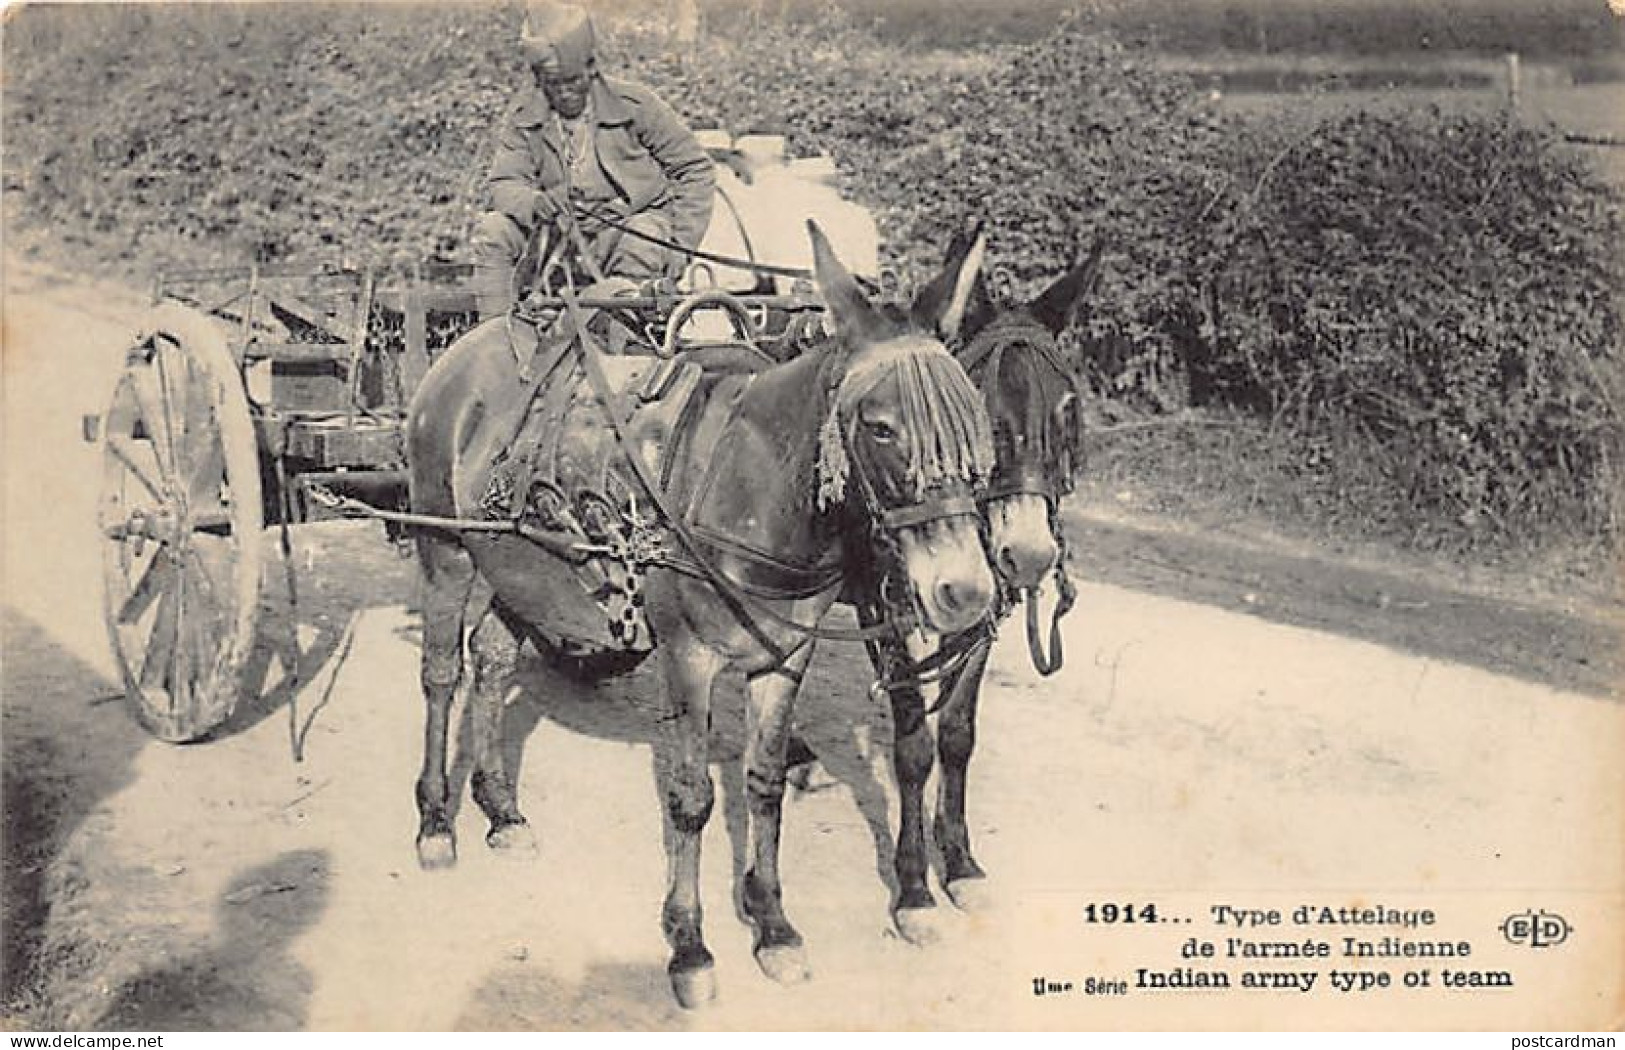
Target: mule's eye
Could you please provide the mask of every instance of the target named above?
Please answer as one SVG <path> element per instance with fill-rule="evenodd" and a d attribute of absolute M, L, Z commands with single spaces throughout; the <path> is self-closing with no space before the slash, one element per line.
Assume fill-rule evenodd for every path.
<path fill-rule="evenodd" d="M 885 444 L 894 442 L 898 435 L 892 424 L 884 420 L 870 420 L 866 422 L 866 427 L 870 435 L 875 441 Z"/>

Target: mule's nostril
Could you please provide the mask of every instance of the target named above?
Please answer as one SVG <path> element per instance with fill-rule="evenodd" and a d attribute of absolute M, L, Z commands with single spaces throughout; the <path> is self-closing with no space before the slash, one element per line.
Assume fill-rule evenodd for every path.
<path fill-rule="evenodd" d="M 967 597 L 965 585 L 949 580 L 945 580 L 938 583 L 937 593 L 938 603 L 943 611 L 951 614 L 960 612 L 965 606 Z"/>
<path fill-rule="evenodd" d="M 985 612 L 992 599 L 991 580 L 943 580 L 937 585 L 936 592 L 938 614 L 942 621 L 938 626 L 947 629 L 954 630 L 962 628 Z"/>
<path fill-rule="evenodd" d="M 997 557 L 997 568 L 1003 578 L 1010 584 L 1018 588 L 1036 587 L 1051 570 L 1058 559 L 1059 551 L 1053 545 L 1044 547 L 1013 544 L 1000 548 Z"/>

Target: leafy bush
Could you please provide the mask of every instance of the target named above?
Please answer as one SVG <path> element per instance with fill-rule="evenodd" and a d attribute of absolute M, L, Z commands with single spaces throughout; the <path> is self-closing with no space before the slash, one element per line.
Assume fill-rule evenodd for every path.
<path fill-rule="evenodd" d="M 1301 437 L 1321 479 L 1334 488 L 1375 473 L 1383 478 L 1386 506 L 1368 505 L 1372 514 L 1400 521 L 1442 521 L 1504 536 L 1556 528 L 1595 534 L 1616 529 L 1622 418 L 1622 232 L 1620 200 L 1552 137 L 1509 120 L 1433 114 L 1344 115 L 1290 139 L 1261 127 L 1238 141 L 1227 164 L 1232 178 L 1207 222 L 1201 254 L 1186 262 L 1201 278 L 1198 337 L 1184 346 L 1196 396 L 1251 406 Z"/>
<path fill-rule="evenodd" d="M 218 262 L 376 260 L 400 249 L 418 257 L 462 243 L 478 197 L 477 164 L 515 76 L 510 13 L 494 6 L 284 5 L 48 5 L 29 8 L 8 22 L 5 38 L 7 181 L 22 191 L 12 210 L 19 221 L 147 265 L 184 260 Z"/>

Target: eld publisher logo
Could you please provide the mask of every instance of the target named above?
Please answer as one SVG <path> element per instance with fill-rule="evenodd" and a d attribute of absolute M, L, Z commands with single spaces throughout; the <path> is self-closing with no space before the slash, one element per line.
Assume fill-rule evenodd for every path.
<path fill-rule="evenodd" d="M 1563 943 L 1572 931 L 1572 927 L 1562 916 L 1542 911 L 1510 915 L 1506 918 L 1499 928 L 1509 943 L 1526 945 L 1533 948 L 1541 948 L 1555 946 Z"/>

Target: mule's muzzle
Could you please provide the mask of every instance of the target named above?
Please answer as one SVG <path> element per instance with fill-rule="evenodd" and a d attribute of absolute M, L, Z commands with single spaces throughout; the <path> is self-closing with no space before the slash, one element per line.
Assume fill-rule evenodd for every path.
<path fill-rule="evenodd" d="M 973 514 L 958 514 L 900 530 L 895 536 L 902 576 L 906 579 L 920 624 L 929 632 L 943 634 L 956 633 L 975 624 L 990 611 L 996 592 L 996 581 L 982 541 L 979 518 Z"/>
<path fill-rule="evenodd" d="M 1005 586 L 1013 590 L 1028 590 L 1037 588 L 1059 563 L 1063 551 L 1053 524 L 1050 499 L 1040 492 L 1018 491 L 991 501 L 988 507 L 989 551 L 994 568 Z"/>
<path fill-rule="evenodd" d="M 1059 557 L 1059 547 L 1052 537 L 1033 538 L 1024 537 L 1002 544 L 998 549 L 995 556 L 997 570 L 1007 584 L 1017 590 L 1036 589 L 1056 565 Z"/>
<path fill-rule="evenodd" d="M 952 634 L 969 628 L 987 614 L 993 598 L 993 582 L 989 573 L 983 573 L 942 579 L 937 582 L 932 601 L 926 604 L 932 627 L 939 634 Z"/>

